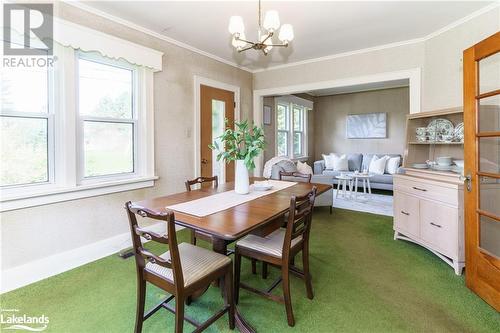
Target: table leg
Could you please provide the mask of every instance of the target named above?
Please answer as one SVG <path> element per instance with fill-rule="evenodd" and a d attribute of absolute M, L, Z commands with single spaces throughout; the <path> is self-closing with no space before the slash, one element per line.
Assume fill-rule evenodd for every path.
<path fill-rule="evenodd" d="M 253 333 L 256 331 L 252 327 L 239 312 L 237 306 L 235 308 L 235 325 L 237 329 L 241 332 L 249 333 Z M 226 255 L 227 251 L 227 246 L 228 244 L 226 240 L 221 239 L 213 237 L 212 241 L 212 245 L 213 251 L 221 254 Z M 222 292 L 224 289 L 224 280 L 220 280 L 218 284 Z"/>
<path fill-rule="evenodd" d="M 371 189 L 370 180 L 371 179 L 367 178 L 367 182 L 368 192 L 371 199 Z"/>
<path fill-rule="evenodd" d="M 355 200 L 357 200 L 358 184 L 358 178 L 356 178 L 355 181 L 354 196 Z"/>
<path fill-rule="evenodd" d="M 337 183 L 337 187 L 335 193 L 335 198 L 338 198 L 338 194 L 340 189 L 340 180 L 338 180 Z"/>
<path fill-rule="evenodd" d="M 366 180 L 367 179 L 363 178 L 363 192 L 365 198 L 366 196 Z"/>

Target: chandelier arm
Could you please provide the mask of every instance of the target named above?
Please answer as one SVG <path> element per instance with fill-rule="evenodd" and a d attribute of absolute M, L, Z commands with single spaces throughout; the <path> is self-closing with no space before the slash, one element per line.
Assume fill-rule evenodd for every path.
<path fill-rule="evenodd" d="M 256 43 L 249 41 L 245 39 L 239 38 L 238 36 L 237 40 L 242 41 L 246 43 L 255 45 Z"/>
<path fill-rule="evenodd" d="M 279 47 L 288 47 L 289 45 L 288 43 L 284 43 L 282 44 L 266 44 L 266 46 Z"/>
<path fill-rule="evenodd" d="M 252 44 L 244 48 L 238 50 L 239 53 L 242 52 L 252 49 L 255 45 L 254 43 L 250 43 Z"/>
<path fill-rule="evenodd" d="M 260 42 L 260 43 L 264 44 L 268 39 L 272 37 L 274 33 L 273 32 L 269 32 L 265 39 Z"/>

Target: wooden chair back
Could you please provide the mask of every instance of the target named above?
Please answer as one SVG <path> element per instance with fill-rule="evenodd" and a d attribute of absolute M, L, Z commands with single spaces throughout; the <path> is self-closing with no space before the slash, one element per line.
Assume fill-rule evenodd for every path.
<path fill-rule="evenodd" d="M 280 171 L 279 174 L 279 180 L 286 180 L 290 178 L 293 178 L 289 180 L 310 183 L 311 181 L 312 175 L 310 174 L 306 174 L 298 172 L 290 172 Z"/>
<path fill-rule="evenodd" d="M 283 248 L 283 257 L 286 261 L 289 255 L 292 241 L 293 240 L 301 236 L 303 242 L 308 243 L 313 211 L 317 189 L 315 185 L 312 190 L 303 196 L 292 196 L 290 203 L 290 207 Z"/>
<path fill-rule="evenodd" d="M 213 188 L 217 188 L 218 186 L 218 176 L 215 176 L 211 177 L 199 177 L 195 179 L 186 181 L 185 184 L 186 189 L 188 192 L 192 190 L 192 186 L 198 184 L 205 184 L 211 182 L 212 182 L 212 186 Z"/>
<path fill-rule="evenodd" d="M 129 201 L 125 206 L 128 215 L 135 259 L 138 277 L 143 278 L 143 273 L 147 262 L 153 263 L 172 270 L 175 288 L 180 290 L 184 286 L 184 282 L 175 229 L 175 221 L 174 212 L 168 211 L 161 213 L 156 213 L 143 207 L 133 204 Z M 136 215 L 146 218 L 145 217 L 166 222 L 167 228 L 167 235 L 160 235 L 154 232 L 141 228 L 138 224 Z M 146 250 L 142 244 L 141 236 L 148 240 L 168 245 L 170 253 L 170 259 L 166 260 Z"/>

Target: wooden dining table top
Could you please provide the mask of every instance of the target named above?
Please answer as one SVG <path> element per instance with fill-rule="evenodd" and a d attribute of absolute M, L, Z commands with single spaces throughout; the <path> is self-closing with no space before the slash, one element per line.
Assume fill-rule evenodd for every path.
<path fill-rule="evenodd" d="M 311 183 L 298 182 L 295 184 L 286 188 L 252 200 L 225 210 L 206 216 L 200 217 L 174 210 L 175 216 L 176 224 L 207 233 L 218 238 L 228 241 L 234 241 L 273 220 L 277 217 L 286 213 L 290 205 L 290 198 L 295 195 L 303 195 L 308 192 L 316 185 L 317 191 L 317 195 L 322 194 L 332 188 L 332 185 Z M 134 203 L 156 212 L 165 212 L 169 206 L 194 200 L 234 189 L 234 182 L 229 182 L 219 185 L 217 189 L 211 188 L 203 188 L 145 200 Z M 249 179 L 252 183 L 257 180 L 266 180 L 263 178 L 253 177 Z"/>

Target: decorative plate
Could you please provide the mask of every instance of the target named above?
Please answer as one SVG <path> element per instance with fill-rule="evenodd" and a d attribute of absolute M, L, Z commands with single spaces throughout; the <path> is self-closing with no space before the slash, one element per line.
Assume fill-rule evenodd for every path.
<path fill-rule="evenodd" d="M 429 166 L 425 163 L 416 163 L 412 165 L 413 168 L 420 169 L 428 169 Z"/>
<path fill-rule="evenodd" d="M 265 191 L 269 190 L 273 188 L 273 185 L 257 184 L 253 184 L 253 189 L 257 191 Z"/>
<path fill-rule="evenodd" d="M 440 134 L 453 135 L 454 133 L 454 127 L 452 122 L 446 119 L 440 118 L 431 121 L 427 127 L 427 131 L 433 136 L 432 134 Z"/>
<path fill-rule="evenodd" d="M 447 166 L 439 165 L 435 165 L 431 167 L 433 168 L 432 169 L 439 171 L 451 171 L 453 169 L 451 165 Z"/>
<path fill-rule="evenodd" d="M 457 125 L 454 130 L 454 135 L 457 140 L 461 142 L 465 141 L 464 140 L 464 123 L 462 122 L 458 124 Z"/>

